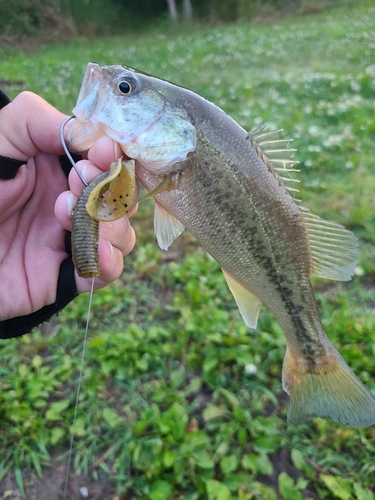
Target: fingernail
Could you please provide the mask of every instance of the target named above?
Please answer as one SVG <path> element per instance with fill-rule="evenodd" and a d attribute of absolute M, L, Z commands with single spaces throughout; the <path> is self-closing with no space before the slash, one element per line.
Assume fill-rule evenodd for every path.
<path fill-rule="evenodd" d="M 107 241 L 107 242 L 110 247 L 110 258 L 109 260 L 111 261 L 113 257 L 114 253 L 114 249 L 112 244 L 110 243 L 112 242 Z"/>
<path fill-rule="evenodd" d="M 117 142 L 114 142 L 114 160 L 116 161 L 120 156 L 119 150 L 119 146 Z"/>
<path fill-rule="evenodd" d="M 68 217 L 71 218 L 72 216 L 73 209 L 74 207 L 75 197 L 71 192 L 68 196 L 66 201 L 67 205 Z"/>
<path fill-rule="evenodd" d="M 84 179 L 86 179 L 87 167 L 86 162 L 83 167 L 81 172 Z"/>

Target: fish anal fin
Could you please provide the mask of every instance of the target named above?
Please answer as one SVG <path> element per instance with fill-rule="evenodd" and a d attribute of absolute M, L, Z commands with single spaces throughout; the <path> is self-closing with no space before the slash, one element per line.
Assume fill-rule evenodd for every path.
<path fill-rule="evenodd" d="M 246 325 L 250 328 L 256 328 L 260 310 L 262 303 L 258 298 L 234 278 L 226 271 L 222 269 L 227 282 L 228 286 L 232 293 L 236 302 L 242 317 Z"/>
<path fill-rule="evenodd" d="M 167 250 L 173 242 L 184 230 L 185 226 L 164 208 L 156 202 L 155 204 L 154 221 L 154 226 L 157 239 L 160 249 Z"/>
<path fill-rule="evenodd" d="M 344 281 L 350 280 L 354 272 L 357 256 L 357 240 L 354 234 L 340 225 L 336 223 L 324 220 L 317 216 L 312 214 L 307 209 L 302 209 L 302 214 L 309 242 L 311 259 L 311 267 L 310 274 L 329 279 Z"/>
<path fill-rule="evenodd" d="M 294 425 L 316 417 L 329 418 L 340 423 L 356 426 L 367 426 L 375 424 L 375 397 L 362 383 L 351 370 L 341 356 L 332 346 L 330 354 L 311 367 L 311 361 L 296 359 L 288 348 L 285 357 L 283 367 L 283 388 L 291 396 L 288 412 L 288 421 Z"/>

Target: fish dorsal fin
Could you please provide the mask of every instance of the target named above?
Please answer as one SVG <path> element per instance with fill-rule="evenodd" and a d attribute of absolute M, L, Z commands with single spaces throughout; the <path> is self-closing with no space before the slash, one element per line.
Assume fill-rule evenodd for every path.
<path fill-rule="evenodd" d="M 307 209 L 300 207 L 307 233 L 310 246 L 311 264 L 310 274 L 330 279 L 346 281 L 351 279 L 356 263 L 357 241 L 353 233 L 336 223 L 324 220 L 317 216 L 310 213 Z M 289 182 L 299 182 L 291 177 L 291 173 L 300 171 L 293 168 L 297 162 L 290 158 L 290 154 L 296 150 L 289 147 L 290 139 L 279 139 L 279 134 L 283 129 L 268 131 L 263 126 L 251 132 L 247 137 L 255 151 L 269 170 L 281 185 L 290 192 L 295 192 L 299 190 L 285 184 Z M 295 202 L 300 201 L 292 196 Z"/>
<path fill-rule="evenodd" d="M 292 139 L 280 139 L 279 135 L 282 131 L 282 129 L 267 131 L 265 125 L 252 131 L 248 134 L 247 138 L 256 152 L 268 169 L 283 186 L 290 192 L 299 192 L 293 185 L 300 181 L 290 175 L 292 173 L 300 171 L 294 168 L 298 161 L 291 159 L 290 155 L 297 150 L 288 146 Z"/>
<path fill-rule="evenodd" d="M 154 221 L 154 226 L 157 239 L 160 249 L 167 250 L 176 238 L 185 230 L 185 226 L 172 215 L 164 208 L 156 202 L 155 204 Z"/>
<path fill-rule="evenodd" d="M 308 209 L 301 208 L 302 215 L 307 233 L 310 246 L 310 252 L 312 263 L 311 274 L 321 277 L 335 280 L 346 281 L 350 280 L 353 274 L 356 263 L 358 242 L 354 234 L 339 224 L 322 219 L 314 214 L 310 213 Z"/>
<path fill-rule="evenodd" d="M 256 328 L 259 314 L 262 303 L 255 295 L 248 290 L 234 278 L 226 271 L 222 269 L 227 282 L 228 286 L 232 293 L 234 297 L 242 317 L 246 325 L 250 328 Z"/>

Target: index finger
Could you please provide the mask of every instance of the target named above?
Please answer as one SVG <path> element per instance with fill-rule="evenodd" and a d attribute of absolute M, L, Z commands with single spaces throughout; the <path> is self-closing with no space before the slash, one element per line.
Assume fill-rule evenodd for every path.
<path fill-rule="evenodd" d="M 82 174 L 87 183 L 88 183 L 95 177 L 105 171 L 109 170 L 111 163 L 120 157 L 122 152 L 118 144 L 108 137 L 103 137 L 96 141 L 87 153 L 87 160 L 80 160 L 76 165 L 78 169 Z M 72 192 L 77 196 L 79 196 L 84 187 L 83 183 L 74 169 L 71 169 L 69 176 L 69 185 Z"/>
<path fill-rule="evenodd" d="M 87 158 L 103 171 L 108 170 L 112 162 L 117 160 L 124 155 L 119 145 L 114 141 L 107 136 L 103 136 L 95 142 L 88 152 Z"/>
<path fill-rule="evenodd" d="M 22 92 L 11 102 L 1 109 L 0 131 L 1 143 L 1 147 L 0 154 L 12 158 L 26 161 L 35 156 L 40 151 L 53 154 L 63 154 L 63 149 L 60 141 L 59 132 L 61 124 L 66 116 L 60 112 L 39 96 L 31 92 Z"/>

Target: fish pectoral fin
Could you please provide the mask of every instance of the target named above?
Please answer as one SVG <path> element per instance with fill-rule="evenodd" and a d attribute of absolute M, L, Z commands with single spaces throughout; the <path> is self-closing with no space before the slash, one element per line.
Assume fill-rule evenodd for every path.
<path fill-rule="evenodd" d="M 185 230 L 185 226 L 177 219 L 172 215 L 164 208 L 156 202 L 155 204 L 154 221 L 154 226 L 157 239 L 160 249 L 167 250 L 176 238 Z"/>
<path fill-rule="evenodd" d="M 226 271 L 222 269 L 224 275 L 226 279 L 228 286 L 232 293 L 236 302 L 242 317 L 246 325 L 250 328 L 256 328 L 260 310 L 262 303 L 259 298 L 247 289 L 234 278 Z"/>
<path fill-rule="evenodd" d="M 317 359 L 315 365 L 310 360 L 294 357 L 291 351 L 287 348 L 283 366 L 283 389 L 289 394 L 291 399 L 288 409 L 288 422 L 295 424 L 317 417 L 325 418 L 329 417 L 334 421 L 355 426 L 367 426 L 375 424 L 375 397 L 362 383 L 351 370 L 337 351 L 331 346 L 329 353 L 322 359 Z"/>
<path fill-rule="evenodd" d="M 325 220 L 311 213 L 306 209 L 302 208 L 302 214 L 309 241 L 311 260 L 312 264 L 310 274 L 329 279 L 344 281 L 348 281 L 354 273 L 357 257 L 357 240 L 354 234 L 339 224 Z"/>
<path fill-rule="evenodd" d="M 170 191 L 176 189 L 177 185 L 178 186 L 180 175 L 178 172 L 172 172 L 153 190 L 149 192 L 144 196 L 138 200 L 137 199 L 137 203 L 144 200 L 151 198 L 157 195 L 166 191 Z"/>

